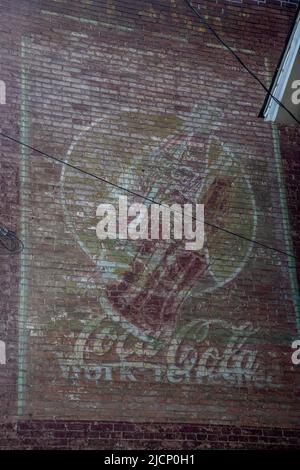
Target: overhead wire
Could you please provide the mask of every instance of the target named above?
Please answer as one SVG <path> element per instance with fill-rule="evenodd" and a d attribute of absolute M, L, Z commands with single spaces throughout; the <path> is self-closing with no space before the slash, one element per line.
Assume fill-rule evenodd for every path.
<path fill-rule="evenodd" d="M 200 13 L 192 4 L 189 0 L 184 0 L 184 1 L 198 17 L 202 23 L 217 39 L 235 58 L 250 75 L 256 80 L 273 100 L 281 107 L 299 124 L 300 124 L 299 120 L 280 100 L 274 96 L 270 90 L 262 81 L 245 63 L 240 57 L 222 38 L 215 30 L 205 19 Z"/>
<path fill-rule="evenodd" d="M 11 230 L 6 227 L 0 226 L 0 243 L 6 250 L 12 254 L 18 253 L 22 251 L 24 249 L 24 245 L 22 241 L 18 238 L 15 232 Z"/>
<path fill-rule="evenodd" d="M 45 152 L 19 140 L 5 133 L 0 132 L 0 136 L 1 136 L 29 149 L 48 159 L 64 165 L 74 170 L 91 177 L 120 190 L 127 193 L 145 200 L 154 204 L 157 204 L 162 206 L 166 206 L 166 205 L 154 199 L 144 195 L 138 193 L 130 189 L 124 187 L 95 174 L 63 160 L 57 157 L 51 155 Z M 252 243 L 263 248 L 268 249 L 292 258 L 296 259 L 298 258 L 294 255 L 278 248 L 272 247 L 266 244 L 245 236 L 206 221 L 207 220 L 201 220 L 206 225 L 230 235 L 244 240 Z M 199 222 L 201 221 L 194 216 L 192 216 L 192 219 Z"/>

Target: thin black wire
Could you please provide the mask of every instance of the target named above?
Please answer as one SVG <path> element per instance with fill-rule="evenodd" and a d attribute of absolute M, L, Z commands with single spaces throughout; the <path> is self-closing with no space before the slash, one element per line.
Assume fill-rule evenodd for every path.
<path fill-rule="evenodd" d="M 276 98 L 255 73 L 248 67 L 234 50 L 225 42 L 208 22 L 203 17 L 195 7 L 191 4 L 189 0 L 184 0 L 185 2 L 199 18 L 204 25 L 209 29 L 218 40 L 227 50 L 231 52 L 236 59 L 245 69 L 263 88 L 272 99 L 280 106 L 300 125 L 300 122 L 296 116 L 279 100 Z"/>
<path fill-rule="evenodd" d="M 12 254 L 15 254 L 20 252 L 24 250 L 24 245 L 22 241 L 16 236 L 15 232 L 14 232 L 10 230 L 5 227 L 0 227 L 0 244 L 8 251 Z M 11 246 L 10 246 L 5 243 L 4 243 L 3 239 L 5 240 L 9 240 Z"/>
<path fill-rule="evenodd" d="M 48 154 L 17 139 L 2 132 L 0 132 L 1 136 L 8 139 L 37 153 L 47 158 L 62 164 L 71 168 L 77 171 L 87 175 L 116 188 L 155 204 L 161 205 L 166 207 L 165 205 L 160 203 L 153 199 L 121 186 L 95 174 L 87 171 L 79 167 L 66 162 L 59 158 Z M 231 235 L 252 243 L 262 247 L 287 256 L 293 258 L 297 260 L 297 257 L 292 254 L 279 249 L 275 248 L 253 239 L 244 236 L 236 233 L 229 230 L 203 220 L 204 224 L 218 230 Z M 197 221 L 196 217 L 192 216 L 192 219 Z"/>

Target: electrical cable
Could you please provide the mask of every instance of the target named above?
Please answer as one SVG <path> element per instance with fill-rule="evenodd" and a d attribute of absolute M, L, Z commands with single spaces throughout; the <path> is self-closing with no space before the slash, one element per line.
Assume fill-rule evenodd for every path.
<path fill-rule="evenodd" d="M 12 254 L 18 253 L 24 249 L 24 245 L 22 241 L 16 236 L 15 232 L 14 232 L 9 229 L 5 227 L 0 227 L 0 244 L 8 251 Z M 11 245 L 7 245 L 3 240 L 9 240 L 10 244 Z"/>
<path fill-rule="evenodd" d="M 225 42 L 208 22 L 203 17 L 195 7 L 191 4 L 189 0 L 184 0 L 185 2 L 199 18 L 204 25 L 209 29 L 218 40 L 236 59 L 242 66 L 263 88 L 272 99 L 280 106 L 300 125 L 300 122 L 296 116 L 278 99 L 276 98 L 255 73 L 248 67 L 234 50 Z"/>
<path fill-rule="evenodd" d="M 121 186 L 95 174 L 85 170 L 79 167 L 66 162 L 59 158 L 48 154 L 7 134 L 0 132 L 1 136 L 12 141 L 33 151 L 41 155 L 58 163 L 62 164 L 71 168 L 81 173 L 91 177 L 107 184 L 120 190 L 143 199 L 149 202 L 163 206 L 163 204 L 153 199 Z M 203 220 L 204 224 L 213 228 L 221 231 L 230 235 L 234 236 L 262 247 L 295 259 L 297 260 L 296 256 L 292 254 L 276 248 L 270 246 L 258 241 L 236 233 L 229 230 Z M 192 217 L 193 220 L 197 220 L 193 215 Z"/>

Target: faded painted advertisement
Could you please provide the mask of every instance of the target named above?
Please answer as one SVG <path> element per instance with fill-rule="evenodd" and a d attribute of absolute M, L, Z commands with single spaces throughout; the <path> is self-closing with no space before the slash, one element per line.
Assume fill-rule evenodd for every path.
<path fill-rule="evenodd" d="M 285 249 L 285 239 L 277 175 L 273 168 L 274 152 L 272 135 L 264 136 L 267 152 L 260 153 L 260 143 L 249 143 L 243 125 L 226 117 L 226 110 L 199 97 L 199 103 L 174 110 L 167 102 L 161 109 L 135 94 L 132 102 L 118 90 L 119 96 L 116 102 L 114 85 L 106 94 L 107 84 L 76 78 L 76 56 L 83 64 L 93 60 L 94 75 L 101 74 L 106 51 L 95 46 L 85 52 L 68 37 L 70 45 L 57 52 L 58 44 L 53 43 L 58 59 L 50 61 L 54 74 L 49 82 L 39 76 L 26 64 L 53 53 L 37 39 L 23 39 L 23 58 L 22 139 L 52 155 L 59 156 L 68 165 L 61 165 L 23 149 L 22 191 L 24 252 L 20 310 L 21 337 L 20 346 L 27 352 L 20 364 L 19 387 L 19 411 L 21 416 L 45 417 L 49 416 L 143 421 L 154 420 L 220 422 L 233 413 L 237 402 L 244 412 L 236 417 L 237 421 L 250 423 L 276 421 L 272 408 L 285 394 L 282 365 L 285 361 L 289 337 L 287 325 L 295 315 L 287 260 L 279 253 L 264 248 L 265 243 Z M 187 251 L 181 240 L 99 240 L 96 235 L 96 210 L 100 203 L 116 204 L 119 196 L 126 194 L 130 203 L 154 200 L 161 204 L 205 204 L 205 243 L 200 251 Z M 66 53 L 69 59 L 75 57 L 68 84 L 61 84 Z M 44 115 L 45 92 L 54 116 L 50 119 Z M 128 51 L 128 64 L 119 67 L 124 75 L 136 53 Z M 110 66 L 123 52 L 121 47 L 115 50 Z M 102 182 L 86 174 L 91 172 L 103 178 Z M 284 415 L 287 422 L 292 422 L 292 412 Z M 87 173 L 80 173 L 73 167 L 79 167 Z M 125 190 L 144 196 L 145 200 Z M 157 81 L 163 72 L 158 68 Z M 283 299 L 283 286 L 288 293 Z"/>

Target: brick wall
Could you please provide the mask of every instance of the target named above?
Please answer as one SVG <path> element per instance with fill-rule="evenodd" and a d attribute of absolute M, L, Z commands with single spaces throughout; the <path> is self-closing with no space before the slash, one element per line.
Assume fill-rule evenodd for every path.
<path fill-rule="evenodd" d="M 197 450 L 227 449 L 252 450 L 260 449 L 269 450 L 293 450 L 299 448 L 300 437 L 299 429 L 277 428 L 268 427 L 264 428 L 208 425 L 152 423 L 131 423 L 88 421 L 33 421 L 2 425 L 0 437 L 2 450 L 12 448 L 19 449 L 99 449 L 106 450 L 110 449 L 119 450 Z"/>
<path fill-rule="evenodd" d="M 206 246 L 200 253 L 185 251 L 182 243 L 146 241 L 100 242 L 95 235 L 97 205 L 101 202 L 115 203 L 122 191 L 54 162 L 25 147 L 1 138 L 1 224 L 15 229 L 26 247 L 20 256 L 10 256 L 2 250 L 0 338 L 7 343 L 7 365 L 0 365 L 1 397 L 0 447 L 145 448 L 208 448 L 299 447 L 299 368 L 291 363 L 291 342 L 299 336 L 296 265 L 292 258 L 263 246 L 298 253 L 299 131 L 295 126 L 277 128 L 257 118 L 265 93 L 199 22 L 182 0 L 136 1 L 1 1 L 1 78 L 6 84 L 6 105 L 1 105 L 1 130 L 21 141 L 123 187 L 167 203 L 204 202 L 206 221 L 220 228 L 206 227 Z M 297 1 L 223 1 L 199 1 L 200 11 L 264 82 L 268 82 L 276 67 L 296 10 Z M 240 234 L 243 238 L 225 233 L 221 228 Z M 129 202 L 142 202 L 139 198 L 128 195 Z"/>

